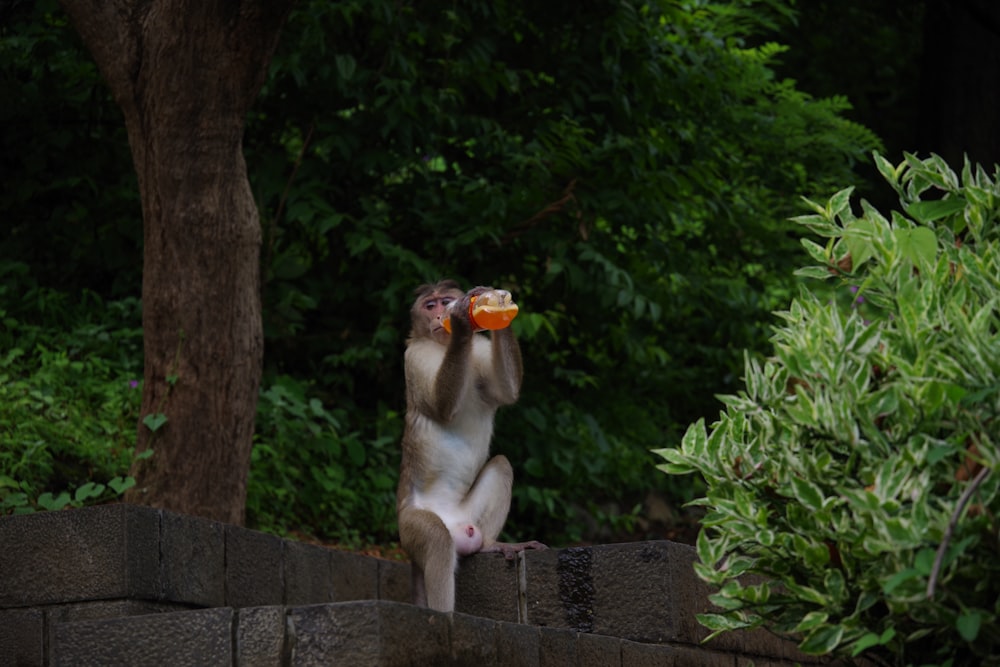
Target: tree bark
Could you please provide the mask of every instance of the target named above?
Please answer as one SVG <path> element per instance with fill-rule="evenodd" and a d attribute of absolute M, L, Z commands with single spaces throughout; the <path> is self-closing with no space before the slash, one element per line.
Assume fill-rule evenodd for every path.
<path fill-rule="evenodd" d="M 164 415 L 167 422 L 154 430 L 140 422 L 136 452 L 152 447 L 154 454 L 132 466 L 138 483 L 125 500 L 242 525 L 263 353 L 259 276 L 260 223 L 241 150 L 245 115 L 258 93 L 292 2 L 216 0 L 60 0 L 123 110 L 141 195 L 144 227 L 143 318 L 145 360 L 142 416 Z"/>

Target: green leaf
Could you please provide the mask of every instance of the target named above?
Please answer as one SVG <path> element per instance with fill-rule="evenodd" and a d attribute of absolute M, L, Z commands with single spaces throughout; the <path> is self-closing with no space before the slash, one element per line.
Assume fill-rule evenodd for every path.
<path fill-rule="evenodd" d="M 37 504 L 41 507 L 47 510 L 52 511 L 60 510 L 66 507 L 71 501 L 69 493 L 64 491 L 57 496 L 53 496 L 53 494 L 48 492 L 41 494 L 37 500 Z"/>
<path fill-rule="evenodd" d="M 154 414 L 150 414 L 145 417 L 142 422 L 150 431 L 155 432 L 161 428 L 167 423 L 168 419 L 165 414 L 159 413 Z"/>
<path fill-rule="evenodd" d="M 89 499 L 99 497 L 104 491 L 106 487 L 102 484 L 92 482 L 88 482 L 77 489 L 74 495 L 74 499 L 77 503 L 81 503 Z"/>
<path fill-rule="evenodd" d="M 856 657 L 869 648 L 870 648 L 879 644 L 879 635 L 869 632 L 856 641 L 851 653 L 852 657 Z"/>
<path fill-rule="evenodd" d="M 925 223 L 934 221 L 954 214 L 964 210 L 967 203 L 963 197 L 950 197 L 946 199 L 929 201 L 918 201 L 913 203 L 906 207 L 906 213 L 919 222 Z"/>
<path fill-rule="evenodd" d="M 908 568 L 897 573 L 888 579 L 883 585 L 883 591 L 886 595 L 890 595 L 901 585 L 915 578 L 921 577 L 921 573 L 916 569 L 912 568 Z"/>
<path fill-rule="evenodd" d="M 823 509 L 823 496 L 819 487 L 807 480 L 794 475 L 791 480 L 792 490 L 795 498 L 804 506 L 808 509 L 816 511 Z"/>
<path fill-rule="evenodd" d="M 114 491 L 116 495 L 121 495 L 127 490 L 135 486 L 136 482 L 135 478 L 129 476 L 125 477 L 117 476 L 108 481 L 108 486 Z"/>
<path fill-rule="evenodd" d="M 982 621 L 982 615 L 978 612 L 969 611 L 964 613 L 957 618 L 956 623 L 956 628 L 963 639 L 969 642 L 974 641 L 978 636 Z"/>
<path fill-rule="evenodd" d="M 932 570 L 934 561 L 936 557 L 936 550 L 929 548 L 922 548 L 917 554 L 914 561 L 916 570 L 923 576 L 929 576 Z"/>
<path fill-rule="evenodd" d="M 858 219 L 846 227 L 844 234 L 844 241 L 851 256 L 853 269 L 857 271 L 860 266 L 873 256 L 874 250 L 875 228 L 873 223 L 866 219 Z"/>
<path fill-rule="evenodd" d="M 748 627 L 750 623 L 726 615 L 705 613 L 707 614 L 697 614 L 696 618 L 700 624 L 709 629 L 715 631 L 728 631 L 742 629 Z"/>
<path fill-rule="evenodd" d="M 881 155 L 876 152 L 873 156 L 877 169 L 882 176 L 893 188 L 898 189 L 898 185 L 899 177 L 906 164 L 902 163 L 898 169 L 893 166 L 890 162 Z"/>
<path fill-rule="evenodd" d="M 364 447 L 361 442 L 355 439 L 351 439 L 346 444 L 348 456 L 352 464 L 359 466 L 363 465 L 366 459 L 366 452 Z"/>
<path fill-rule="evenodd" d="M 830 261 L 830 258 L 826 248 L 806 238 L 799 239 L 803 246 L 807 251 L 812 259 L 826 266 Z"/>
<path fill-rule="evenodd" d="M 357 63 L 351 54 L 339 54 L 334 57 L 339 78 L 342 82 L 350 80 L 353 76 L 357 68 Z"/>
<path fill-rule="evenodd" d="M 843 637 L 845 628 L 841 625 L 822 625 L 811 631 L 799 645 L 800 650 L 807 654 L 814 655 L 824 655 L 833 651 L 840 643 Z"/>
<path fill-rule="evenodd" d="M 829 270 L 823 267 L 814 267 L 805 267 L 797 269 L 793 272 L 796 276 L 821 280 L 830 279 L 832 275 Z"/>
<path fill-rule="evenodd" d="M 937 251 L 937 237 L 931 229 L 921 227 L 909 229 L 899 228 L 892 231 L 900 252 L 903 256 L 916 266 L 922 268 L 930 265 L 935 259 Z"/>
<path fill-rule="evenodd" d="M 845 211 L 849 211 L 850 202 L 850 198 L 854 190 L 853 185 L 838 192 L 832 196 L 827 206 L 827 209 L 831 217 L 842 215 Z"/>
<path fill-rule="evenodd" d="M 806 614 L 794 629 L 795 633 L 805 633 L 810 631 L 821 625 L 826 623 L 829 618 L 829 613 L 817 611 L 813 611 Z"/>

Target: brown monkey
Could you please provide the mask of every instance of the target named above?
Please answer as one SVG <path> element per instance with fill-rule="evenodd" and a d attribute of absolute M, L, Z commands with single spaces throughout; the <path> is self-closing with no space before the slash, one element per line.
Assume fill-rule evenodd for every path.
<path fill-rule="evenodd" d="M 453 280 L 418 287 L 411 311 L 412 327 L 405 354 L 407 408 L 402 444 L 402 461 L 397 498 L 397 510 L 401 544 L 413 562 L 413 591 L 415 604 L 452 612 L 455 601 L 455 573 L 459 557 L 481 552 L 499 552 L 509 559 L 524 548 L 545 549 L 538 541 L 510 544 L 496 541 L 509 512 L 513 474 L 509 461 L 502 454 L 489 459 L 494 416 L 498 407 L 517 401 L 523 372 L 519 346 L 510 328 L 491 332 L 490 338 L 475 333 L 468 312 L 470 297 L 490 290 L 481 286 L 464 294 Z M 451 315 L 451 335 L 443 327 L 442 318 Z"/>

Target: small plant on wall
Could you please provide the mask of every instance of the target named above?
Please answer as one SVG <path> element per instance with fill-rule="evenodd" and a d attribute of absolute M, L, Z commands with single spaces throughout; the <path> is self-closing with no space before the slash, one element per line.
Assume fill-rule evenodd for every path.
<path fill-rule="evenodd" d="M 879 171 L 899 195 L 901 209 L 886 216 L 862 200 L 856 216 L 846 189 L 797 220 L 820 240 L 802 240 L 815 264 L 798 272 L 813 280 L 780 316 L 769 359 L 746 358 L 743 392 L 720 397 L 725 407 L 717 423 L 693 423 L 679 447 L 657 450 L 667 462 L 658 467 L 669 474 L 701 473 L 707 484 L 705 496 L 693 502 L 707 509 L 697 543 L 697 575 L 718 588 L 711 599 L 717 609 L 698 620 L 715 632 L 762 626 L 797 640 L 804 653 L 868 658 L 878 664 L 997 664 L 1000 651 L 1000 545 L 998 541 L 1000 402 L 1000 192 L 997 176 L 969 163 L 957 174 L 938 157 L 922 160 L 908 154 L 898 167 L 875 155 Z"/>

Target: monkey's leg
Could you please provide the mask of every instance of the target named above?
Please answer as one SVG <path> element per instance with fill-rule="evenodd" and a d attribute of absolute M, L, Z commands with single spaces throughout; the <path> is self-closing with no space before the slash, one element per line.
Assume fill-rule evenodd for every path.
<path fill-rule="evenodd" d="M 436 610 L 448 612 L 453 611 L 455 598 L 455 572 L 457 565 L 457 558 L 451 534 L 440 518 L 434 512 L 412 508 L 404 508 L 399 514 L 400 544 L 413 560 L 413 580 L 414 603 Z"/>
<path fill-rule="evenodd" d="M 547 550 L 546 545 L 536 541 L 531 541 L 516 543 L 504 543 L 497 540 L 509 513 L 513 475 L 512 468 L 507 458 L 498 454 L 484 466 L 463 503 L 463 509 L 469 513 L 482 532 L 483 542 L 481 552 L 500 552 L 509 560 L 514 558 L 516 553 L 528 549 Z"/>
<path fill-rule="evenodd" d="M 462 504 L 463 509 L 482 532 L 484 551 L 496 542 L 506 520 L 511 502 L 511 491 L 513 479 L 513 470 L 507 458 L 502 455 L 496 455 L 484 465 Z"/>

